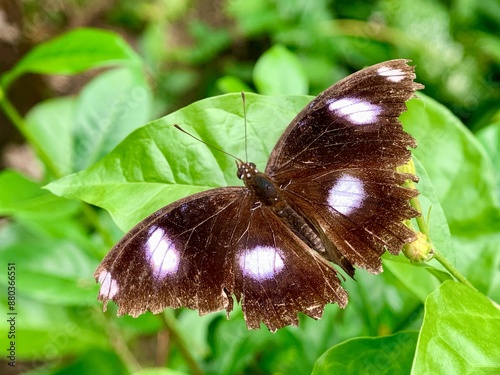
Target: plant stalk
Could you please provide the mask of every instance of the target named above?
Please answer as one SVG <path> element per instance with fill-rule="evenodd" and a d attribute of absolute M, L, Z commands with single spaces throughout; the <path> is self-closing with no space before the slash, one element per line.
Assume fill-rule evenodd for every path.
<path fill-rule="evenodd" d="M 6 115 L 33 148 L 49 173 L 53 175 L 56 179 L 62 177 L 62 174 L 49 156 L 44 150 L 38 142 L 38 140 L 33 136 L 28 127 L 26 122 L 16 109 L 8 99 L 4 90 L 1 86 L 0 88 L 0 106 Z"/>
<path fill-rule="evenodd" d="M 435 247 L 431 242 L 430 232 L 427 223 L 421 215 L 416 218 L 416 219 L 420 232 L 424 234 L 427 238 L 427 240 L 431 243 L 433 251 L 432 258 L 436 259 L 440 263 L 444 266 L 447 271 L 458 281 L 470 287 L 476 291 L 476 288 L 444 257 Z M 422 209 L 418 197 L 410 199 L 410 204 L 420 213 L 422 214 Z M 412 181 L 411 188 L 415 188 L 415 185 Z"/>
<path fill-rule="evenodd" d="M 189 368 L 192 374 L 197 375 L 203 375 L 203 371 L 197 362 L 194 356 L 189 349 L 182 336 L 178 328 L 174 317 L 170 313 L 170 311 L 164 311 L 164 313 L 157 315 L 161 318 L 162 323 L 166 328 L 170 334 L 173 343 L 175 343 Z"/>

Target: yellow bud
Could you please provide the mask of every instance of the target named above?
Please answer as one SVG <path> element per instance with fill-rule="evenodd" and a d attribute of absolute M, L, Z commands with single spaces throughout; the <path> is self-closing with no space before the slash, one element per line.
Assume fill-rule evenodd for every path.
<path fill-rule="evenodd" d="M 403 248 L 403 253 L 406 257 L 412 261 L 419 262 L 423 262 L 427 261 L 431 259 L 433 255 L 433 250 L 431 245 L 427 239 L 427 236 L 422 233 L 418 232 L 416 233 L 417 239 L 415 241 L 405 245 Z"/>

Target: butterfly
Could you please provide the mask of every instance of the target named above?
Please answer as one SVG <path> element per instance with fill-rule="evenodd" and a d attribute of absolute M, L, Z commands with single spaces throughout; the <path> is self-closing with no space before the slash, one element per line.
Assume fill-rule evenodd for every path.
<path fill-rule="evenodd" d="M 405 244 L 416 240 L 416 235 L 402 223 L 419 215 L 408 203 L 419 192 L 402 186 L 406 180 L 419 180 L 412 174 L 398 173 L 395 168 L 408 162 L 417 143 L 403 128 L 398 118 L 406 109 L 405 103 L 423 86 L 415 82 L 414 68 L 404 59 L 383 62 L 354 73 L 322 92 L 299 113 L 287 128 L 272 151 L 264 172 L 260 172 L 254 163 L 237 160 L 237 175 L 243 182 L 242 186 L 216 188 L 186 197 L 158 210 L 139 223 L 116 244 L 96 269 L 94 276 L 101 285 L 98 297 L 105 311 L 109 299 L 118 304 L 118 315 L 128 314 L 135 317 L 147 311 L 158 313 L 167 308 L 185 307 L 199 310 L 200 315 L 225 309 L 228 317 L 233 308 L 233 294 L 241 304 L 248 329 L 258 329 L 262 321 L 272 332 L 287 325 L 298 325 L 298 312 L 319 320 L 326 304 L 335 303 L 344 309 L 349 297 L 341 284 L 343 277 L 338 267 L 353 278 L 356 266 L 375 274 L 382 271 L 381 255 L 387 250 L 396 255 Z"/>

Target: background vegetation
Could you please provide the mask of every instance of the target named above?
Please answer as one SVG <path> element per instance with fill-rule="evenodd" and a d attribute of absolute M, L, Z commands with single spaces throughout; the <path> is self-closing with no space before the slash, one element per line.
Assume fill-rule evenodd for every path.
<path fill-rule="evenodd" d="M 180 374 L 355 373 L 500 373 L 498 345 L 500 313 L 492 301 L 500 302 L 500 227 L 499 223 L 500 169 L 500 6 L 497 0 L 419 1 L 338 2 L 301 0 L 225 0 L 209 2 L 179 0 L 147 1 L 2 1 L 0 102 L 4 169 L 0 173 L 0 291 L 0 348 L 8 348 L 7 262 L 16 262 L 17 275 L 16 368 L 11 368 L 2 352 L 1 373 L 57 374 L 100 373 Z M 384 256 L 384 274 L 374 276 L 357 270 L 357 281 L 347 280 L 344 284 L 351 298 L 345 311 L 328 305 L 320 322 L 302 316 L 300 327 L 287 327 L 272 335 L 266 328 L 247 332 L 241 312 L 236 310 L 228 322 L 223 312 L 201 317 L 193 310 L 166 311 L 164 315 L 116 318 L 114 304 L 104 314 L 96 299 L 98 288 L 91 275 L 101 259 L 127 229 L 150 212 L 182 196 L 214 186 L 237 184 L 232 161 L 182 138 L 168 126 L 174 122 L 230 152 L 241 155 L 244 145 L 239 94 L 241 90 L 276 96 L 247 95 L 250 156 L 262 167 L 280 132 L 313 95 L 355 70 L 391 58 L 412 58 L 419 81 L 426 86 L 420 99 L 408 102 L 409 111 L 402 116 L 405 127 L 420 143 L 415 153 L 421 203 L 433 244 L 441 256 L 467 279 L 459 283 L 436 259 L 424 264 L 412 263 L 405 258 Z M 188 175 L 174 161 L 183 159 L 193 167 Z"/>

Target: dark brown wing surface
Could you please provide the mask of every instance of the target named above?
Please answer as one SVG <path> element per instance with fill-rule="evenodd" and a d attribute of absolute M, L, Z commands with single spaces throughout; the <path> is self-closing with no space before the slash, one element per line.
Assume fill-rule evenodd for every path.
<path fill-rule="evenodd" d="M 403 130 L 398 118 L 406 108 L 405 102 L 413 96 L 414 91 L 424 86 L 413 82 L 415 76 L 413 67 L 407 65 L 407 60 L 393 60 L 372 66 L 351 75 L 326 90 L 310 103 L 292 122 L 280 139 L 271 154 L 266 173 L 277 182 L 292 205 L 315 227 L 325 234 L 323 238 L 329 254 L 328 260 L 335 261 L 347 259 L 352 265 L 365 268 L 372 272 L 381 272 L 380 255 L 387 249 L 396 255 L 404 244 L 415 240 L 415 235 L 403 225 L 402 221 L 417 216 L 417 212 L 410 208 L 408 200 L 416 195 L 416 191 L 402 188 L 401 184 L 407 179 L 417 180 L 415 176 L 396 173 L 394 168 L 408 162 L 411 156 L 409 148 L 416 147 L 415 140 Z M 351 274 L 350 268 L 343 265 L 344 269 Z"/>
<path fill-rule="evenodd" d="M 232 293 L 241 301 L 248 328 L 259 328 L 262 321 L 273 331 L 286 325 L 298 325 L 297 313 L 302 312 L 317 319 L 322 315 L 324 304 L 336 302 L 343 307 L 347 302 L 347 294 L 342 288 L 336 273 L 325 260 L 301 242 L 268 208 L 256 203 L 247 189 L 235 187 L 214 189 L 194 195 L 174 203 L 154 213 L 129 232 L 109 253 L 95 272 L 95 278 L 102 284 L 98 298 L 106 305 L 109 300 L 114 300 L 119 307 L 118 314 L 137 316 L 149 310 L 156 314 L 166 308 L 186 307 L 199 310 L 201 314 L 224 309 L 229 313 L 233 306 Z"/>

